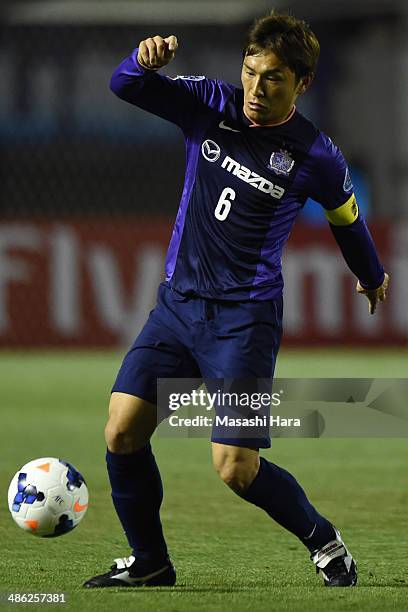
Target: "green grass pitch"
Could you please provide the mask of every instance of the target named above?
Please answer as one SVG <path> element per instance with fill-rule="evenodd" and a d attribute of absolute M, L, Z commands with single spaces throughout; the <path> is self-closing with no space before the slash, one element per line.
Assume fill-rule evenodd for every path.
<path fill-rule="evenodd" d="M 4 352 L 0 354 L 1 424 L 0 589 L 3 599 L 0 609 L 16 609 L 3 601 L 5 592 L 65 592 L 68 600 L 63 608 L 73 610 L 124 610 L 178 612 L 300 610 L 408 610 L 407 480 L 407 439 L 278 439 L 264 455 L 294 473 L 320 511 L 337 523 L 359 565 L 359 583 L 356 589 L 324 589 L 302 545 L 259 510 L 239 499 L 219 481 L 211 466 L 209 441 L 201 439 L 190 440 L 155 438 L 154 447 L 166 489 L 162 517 L 170 551 L 178 572 L 178 583 L 174 588 L 144 589 L 85 590 L 80 587 L 84 579 L 108 569 L 114 557 L 130 554 L 112 507 L 105 469 L 103 432 L 109 389 L 122 356 L 114 353 L 24 353 Z M 82 524 L 72 534 L 52 540 L 41 540 L 19 530 L 7 511 L 7 487 L 14 472 L 28 460 L 46 455 L 64 457 L 84 472 L 90 491 L 90 508 Z M 277 375 L 300 377 L 334 376 L 407 377 L 407 353 L 403 351 L 286 351 L 280 353 Z M 28 609 L 45 609 L 31 604 Z"/>

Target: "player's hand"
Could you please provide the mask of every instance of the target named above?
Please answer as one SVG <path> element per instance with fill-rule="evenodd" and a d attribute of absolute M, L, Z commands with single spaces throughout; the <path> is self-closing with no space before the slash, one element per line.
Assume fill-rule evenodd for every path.
<path fill-rule="evenodd" d="M 389 282 L 389 274 L 385 273 L 383 282 L 381 286 L 374 290 L 370 290 L 364 289 L 358 280 L 356 287 L 357 293 L 364 295 L 367 297 L 369 304 L 369 313 L 374 314 L 378 302 L 386 300 L 387 291 Z"/>
<path fill-rule="evenodd" d="M 176 36 L 172 35 L 165 38 L 160 37 L 162 36 L 155 36 L 152 38 L 147 38 L 139 43 L 139 49 L 137 59 L 140 64 L 145 68 L 149 69 L 156 70 L 166 65 L 174 59 L 178 44 Z"/>

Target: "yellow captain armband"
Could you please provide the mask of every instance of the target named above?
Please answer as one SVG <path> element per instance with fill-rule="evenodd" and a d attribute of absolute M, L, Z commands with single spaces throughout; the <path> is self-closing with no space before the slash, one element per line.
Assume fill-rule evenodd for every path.
<path fill-rule="evenodd" d="M 325 214 L 328 220 L 332 225 L 339 226 L 344 226 L 352 224 L 358 217 L 359 211 L 355 196 L 353 193 L 348 200 L 343 204 L 337 208 L 333 210 L 325 210 Z"/>

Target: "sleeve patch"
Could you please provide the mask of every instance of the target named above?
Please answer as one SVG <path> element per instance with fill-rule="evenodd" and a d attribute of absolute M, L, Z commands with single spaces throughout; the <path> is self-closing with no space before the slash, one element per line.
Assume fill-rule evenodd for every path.
<path fill-rule="evenodd" d="M 344 226 L 352 224 L 358 217 L 359 211 L 355 196 L 353 193 L 351 196 L 344 204 L 333 210 L 325 210 L 326 217 L 331 224 L 337 226 Z"/>
<path fill-rule="evenodd" d="M 350 192 L 353 188 L 353 186 L 349 170 L 347 167 L 343 184 L 343 190 L 346 192 Z"/>
<path fill-rule="evenodd" d="M 171 77 L 172 80 L 176 80 L 180 79 L 182 80 L 199 81 L 203 80 L 206 78 L 205 75 L 196 75 L 198 76 L 192 75 L 187 76 L 183 75 L 178 75 L 174 77 Z"/>

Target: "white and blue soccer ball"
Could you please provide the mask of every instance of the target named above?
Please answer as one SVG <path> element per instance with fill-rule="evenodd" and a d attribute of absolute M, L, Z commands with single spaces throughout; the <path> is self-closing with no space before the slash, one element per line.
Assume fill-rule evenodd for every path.
<path fill-rule="evenodd" d="M 67 533 L 74 529 L 82 520 L 88 507 L 88 491 L 84 478 L 73 465 L 51 456 L 30 461 L 18 470 L 10 484 L 8 492 L 8 499 L 9 509 L 14 520 L 18 526 L 34 535 L 42 537 L 56 537 Z"/>

